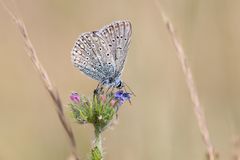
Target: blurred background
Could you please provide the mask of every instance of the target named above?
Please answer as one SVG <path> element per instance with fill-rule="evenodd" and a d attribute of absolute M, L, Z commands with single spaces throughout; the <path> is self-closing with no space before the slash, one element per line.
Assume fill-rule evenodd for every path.
<path fill-rule="evenodd" d="M 118 124 L 104 133 L 105 160 L 203 160 L 206 156 L 206 152 L 193 111 L 193 107 L 180 64 L 175 53 L 175 49 L 166 29 L 154 0 L 68 0 L 15 0 L 17 8 L 27 27 L 31 39 L 37 51 L 40 60 L 59 91 L 64 104 L 68 104 L 71 91 L 76 91 L 85 95 L 90 95 L 98 83 L 82 74 L 72 66 L 70 59 L 70 52 L 76 39 L 80 33 L 95 30 L 115 20 L 129 19 L 132 23 L 133 29 L 132 40 L 122 78 L 135 92 L 137 96 L 133 98 L 132 106 L 126 103 L 120 110 Z M 240 1 L 212 0 L 161 0 L 162 7 L 174 24 L 179 38 L 187 54 L 194 78 L 206 116 L 212 142 L 219 153 L 220 159 L 231 159 L 234 140 L 240 133 L 240 62 L 240 20 Z M 52 102 L 40 79 L 24 49 L 24 44 L 13 21 L 1 6 L 0 11 L 0 71 L 1 75 L 0 86 L 0 160 L 66 160 L 70 153 L 67 138 L 59 121 Z M 87 159 L 93 137 L 93 127 L 88 125 L 82 126 L 75 123 L 69 118 L 77 140 L 79 154 L 82 159 Z M 64 111 L 69 115 L 67 106 Z"/>

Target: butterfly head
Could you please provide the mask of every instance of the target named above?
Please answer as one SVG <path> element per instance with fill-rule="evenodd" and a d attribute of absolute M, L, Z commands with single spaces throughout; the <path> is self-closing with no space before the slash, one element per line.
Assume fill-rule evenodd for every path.
<path fill-rule="evenodd" d="M 111 77 L 110 78 L 103 81 L 102 83 L 107 86 L 116 87 L 118 89 L 122 89 L 124 87 L 123 83 L 120 78 L 115 78 L 115 79 Z"/>
<path fill-rule="evenodd" d="M 117 88 L 117 89 L 121 89 L 125 86 L 124 85 L 121 79 L 119 77 L 115 79 L 113 83 L 113 86 Z"/>
<path fill-rule="evenodd" d="M 116 86 L 117 89 L 122 89 L 124 86 L 121 80 L 120 80 Z"/>

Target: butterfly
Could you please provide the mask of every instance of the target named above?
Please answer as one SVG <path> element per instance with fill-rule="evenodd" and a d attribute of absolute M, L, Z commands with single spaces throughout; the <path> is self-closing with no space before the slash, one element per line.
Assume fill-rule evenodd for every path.
<path fill-rule="evenodd" d="M 98 31 L 86 32 L 81 34 L 75 43 L 71 53 L 71 58 L 73 65 L 86 75 L 98 81 L 100 85 L 121 89 L 124 85 L 124 83 L 120 78 L 124 65 L 126 59 L 131 37 L 132 31 L 131 23 L 128 21 L 115 21 L 110 24 L 105 26 Z"/>

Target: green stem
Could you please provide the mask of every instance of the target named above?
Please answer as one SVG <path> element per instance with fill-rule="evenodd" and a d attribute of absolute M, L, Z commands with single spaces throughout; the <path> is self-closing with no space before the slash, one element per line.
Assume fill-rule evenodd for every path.
<path fill-rule="evenodd" d="M 98 148 L 102 150 L 102 144 L 101 131 L 97 129 L 95 129 L 95 142 L 94 146 L 100 147 Z"/>
<path fill-rule="evenodd" d="M 91 152 L 91 160 L 103 160 L 103 156 L 102 145 L 101 130 L 99 130 L 96 126 L 95 129 L 95 138 L 94 145 Z"/>

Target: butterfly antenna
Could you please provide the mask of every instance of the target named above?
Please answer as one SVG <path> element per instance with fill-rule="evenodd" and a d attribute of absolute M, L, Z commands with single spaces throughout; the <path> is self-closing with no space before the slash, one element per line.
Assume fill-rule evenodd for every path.
<path fill-rule="evenodd" d="M 126 92 L 125 86 L 128 88 L 132 95 L 137 96 L 135 94 L 128 85 L 124 82 L 123 81 L 124 85 L 124 88 Z"/>

